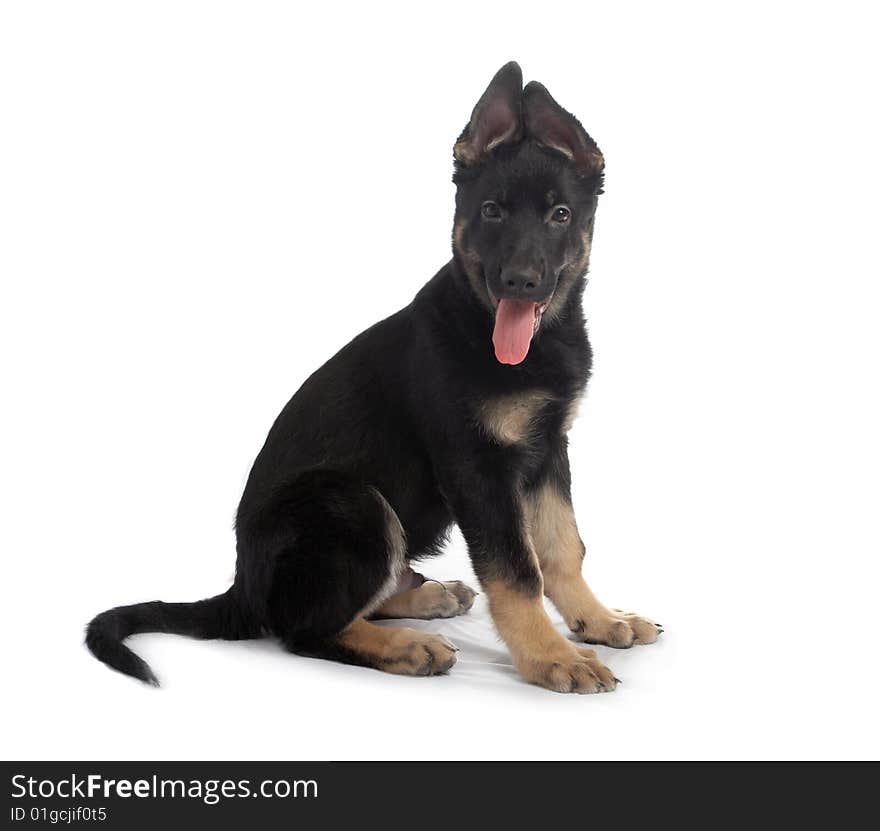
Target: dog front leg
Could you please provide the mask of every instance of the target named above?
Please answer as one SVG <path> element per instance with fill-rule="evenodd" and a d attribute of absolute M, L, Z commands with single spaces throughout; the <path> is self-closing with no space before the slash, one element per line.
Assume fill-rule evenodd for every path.
<path fill-rule="evenodd" d="M 452 507 L 467 542 L 476 574 L 486 594 L 494 624 L 510 651 L 515 665 L 522 676 L 530 682 L 560 692 L 594 693 L 615 689 L 616 680 L 610 670 L 599 662 L 593 650 L 578 646 L 565 638 L 554 628 L 543 606 L 543 582 L 536 555 L 525 526 L 521 502 L 514 489 L 479 481 L 459 490 Z"/>
<path fill-rule="evenodd" d="M 543 577 L 545 594 L 551 600 L 576 636 L 583 642 L 621 648 L 654 642 L 663 630 L 649 618 L 605 607 L 595 596 L 585 581 L 582 572 L 584 546 L 579 535 L 567 487 L 564 480 L 548 477 L 545 481 L 525 493 L 522 500 L 526 522 Z M 562 468 L 567 471 L 567 457 Z"/>

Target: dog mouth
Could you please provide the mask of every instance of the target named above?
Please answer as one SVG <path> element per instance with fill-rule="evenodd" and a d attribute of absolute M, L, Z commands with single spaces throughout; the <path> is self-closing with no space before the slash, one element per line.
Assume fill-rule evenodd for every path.
<path fill-rule="evenodd" d="M 525 300 L 502 298 L 496 298 L 490 291 L 489 295 L 495 309 L 495 320 L 492 339 L 496 358 L 501 364 L 514 365 L 521 364 L 527 355 L 533 338 L 540 328 L 542 317 L 552 299 L 553 295 L 540 302 Z"/>

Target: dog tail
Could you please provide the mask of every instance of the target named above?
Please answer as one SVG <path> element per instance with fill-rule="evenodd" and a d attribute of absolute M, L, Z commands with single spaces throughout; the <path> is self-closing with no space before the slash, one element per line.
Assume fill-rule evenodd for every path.
<path fill-rule="evenodd" d="M 98 614 L 86 627 L 85 644 L 93 655 L 111 668 L 158 687 L 159 681 L 147 663 L 124 644 L 124 640 L 134 634 L 153 632 L 180 634 L 203 639 L 217 639 L 236 640 L 258 637 L 261 633 L 260 627 L 247 619 L 230 587 L 226 593 L 211 598 L 191 603 L 168 603 L 157 601 L 117 607 Z"/>

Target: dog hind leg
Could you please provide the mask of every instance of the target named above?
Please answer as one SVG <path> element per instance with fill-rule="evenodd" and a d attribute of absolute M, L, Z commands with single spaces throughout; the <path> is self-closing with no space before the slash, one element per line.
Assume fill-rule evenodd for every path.
<path fill-rule="evenodd" d="M 267 608 L 270 629 L 291 652 L 381 669 L 398 674 L 431 675 L 445 672 L 455 663 L 455 647 L 443 636 L 397 627 L 378 626 L 365 620 L 394 592 L 405 569 L 406 538 L 396 513 L 379 491 L 345 475 L 324 471 L 301 475 L 276 496 L 271 507 L 274 553 Z"/>

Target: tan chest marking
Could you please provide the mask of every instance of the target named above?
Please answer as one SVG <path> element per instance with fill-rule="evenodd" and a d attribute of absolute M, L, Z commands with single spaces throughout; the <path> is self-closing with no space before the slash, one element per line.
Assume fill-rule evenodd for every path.
<path fill-rule="evenodd" d="M 545 391 L 531 391 L 526 393 L 518 393 L 500 397 L 483 403 L 480 408 L 478 416 L 481 424 L 490 436 L 504 444 L 516 444 L 524 442 L 529 436 L 533 423 L 541 408 L 552 400 L 553 396 Z"/>

